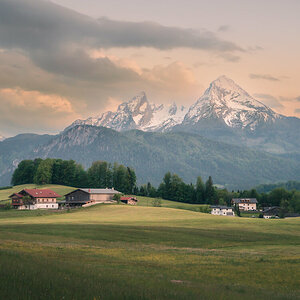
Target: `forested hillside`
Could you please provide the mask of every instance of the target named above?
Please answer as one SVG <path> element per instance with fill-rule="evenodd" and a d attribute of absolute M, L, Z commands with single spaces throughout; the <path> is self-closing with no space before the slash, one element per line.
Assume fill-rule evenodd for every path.
<path fill-rule="evenodd" d="M 258 151 L 251 150 L 247 148 L 210 140 L 197 135 L 179 132 L 162 133 L 144 132 L 136 130 L 124 132 L 118 132 L 108 128 L 91 126 L 76 126 L 56 136 L 41 136 L 37 142 L 31 142 L 30 138 L 23 139 L 23 144 L 19 142 L 19 137 L 14 143 L 14 138 L 10 139 L 12 151 L 5 149 L 7 140 L 0 142 L 0 154 L 2 161 L 1 176 L 1 185 L 8 185 L 13 168 L 23 159 L 46 158 L 60 158 L 66 160 L 72 159 L 82 164 L 84 168 L 89 168 L 94 161 L 101 160 L 112 163 L 117 162 L 135 169 L 139 184 L 150 182 L 157 186 L 164 175 L 167 171 L 178 174 L 182 177 L 185 182 L 190 182 L 199 176 L 203 178 L 213 177 L 216 184 L 222 185 L 231 189 L 241 189 L 250 188 L 259 184 L 292 180 L 300 180 L 300 163 L 296 160 L 284 158 Z"/>

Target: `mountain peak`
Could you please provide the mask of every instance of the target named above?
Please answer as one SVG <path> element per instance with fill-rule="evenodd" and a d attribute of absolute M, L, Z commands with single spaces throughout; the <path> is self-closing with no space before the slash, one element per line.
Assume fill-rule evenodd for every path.
<path fill-rule="evenodd" d="M 279 116 L 273 111 L 262 103 L 258 101 L 251 96 L 231 79 L 224 75 L 214 80 L 206 91 L 190 109 L 184 120 L 184 124 L 194 124 L 199 122 L 202 120 L 213 119 L 217 119 L 225 123 L 228 127 L 245 129 L 246 127 L 252 131 L 260 124 L 267 122 L 273 122 Z"/>
<path fill-rule="evenodd" d="M 223 75 L 219 77 L 210 84 L 209 90 L 213 88 L 216 88 L 221 89 L 226 91 L 242 93 L 248 96 L 249 94 L 237 84 L 230 78 L 225 75 Z"/>

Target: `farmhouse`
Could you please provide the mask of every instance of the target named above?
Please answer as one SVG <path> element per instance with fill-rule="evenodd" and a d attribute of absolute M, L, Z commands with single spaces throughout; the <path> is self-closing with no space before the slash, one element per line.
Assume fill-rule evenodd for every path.
<path fill-rule="evenodd" d="M 257 208 L 257 199 L 255 198 L 235 198 L 231 200 L 233 205 L 237 204 L 238 205 L 240 210 L 247 211 L 255 211 Z"/>
<path fill-rule="evenodd" d="M 111 189 L 106 188 L 104 189 L 96 189 L 84 188 L 80 188 L 65 195 L 65 204 L 68 206 L 81 206 L 85 207 L 100 203 L 112 203 L 116 202 L 113 198 L 115 194 L 121 194 L 121 193 L 113 188 Z"/>
<path fill-rule="evenodd" d="M 281 208 L 277 206 L 272 206 L 274 207 L 268 207 L 264 209 L 262 213 L 264 218 L 267 219 L 274 218 L 278 217 L 283 214 L 282 210 Z"/>
<path fill-rule="evenodd" d="M 233 216 L 235 215 L 232 207 L 222 206 L 211 206 L 212 210 L 211 209 L 211 214 L 216 215 L 229 216 Z"/>
<path fill-rule="evenodd" d="M 13 193 L 13 194 L 9 196 L 11 198 L 12 202 L 12 206 L 16 209 L 58 209 L 58 204 L 56 201 L 57 198 L 61 196 L 55 192 L 50 189 L 23 189 L 23 190 L 17 193 Z M 28 199 L 25 203 L 25 199 L 23 202 L 24 197 L 28 198 Z"/>
<path fill-rule="evenodd" d="M 127 204 L 132 205 L 136 205 L 138 201 L 137 198 L 133 197 L 121 197 L 120 200 L 121 202 Z"/>

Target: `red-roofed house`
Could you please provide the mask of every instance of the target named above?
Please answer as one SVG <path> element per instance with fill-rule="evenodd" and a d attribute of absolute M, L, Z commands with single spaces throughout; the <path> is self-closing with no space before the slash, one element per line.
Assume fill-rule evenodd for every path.
<path fill-rule="evenodd" d="M 15 193 L 9 196 L 12 200 L 12 206 L 17 209 L 58 209 L 58 203 L 56 203 L 56 199 L 61 196 L 55 192 L 49 189 L 25 189 L 17 193 Z M 28 195 L 31 199 L 31 203 L 23 203 L 23 197 Z"/>
<path fill-rule="evenodd" d="M 121 202 L 127 204 L 132 205 L 136 205 L 138 201 L 135 197 L 121 197 L 120 200 Z"/>

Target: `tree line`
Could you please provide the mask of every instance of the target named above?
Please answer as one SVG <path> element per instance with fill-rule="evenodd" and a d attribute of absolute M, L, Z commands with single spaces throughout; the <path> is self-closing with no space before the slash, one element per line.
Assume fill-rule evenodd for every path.
<path fill-rule="evenodd" d="M 154 197 L 160 197 L 164 199 L 194 204 L 226 205 L 231 206 L 231 202 L 233 198 L 257 198 L 259 208 L 275 206 L 279 206 L 286 212 L 291 212 L 300 213 L 300 191 L 294 189 L 294 190 L 289 191 L 284 188 L 280 187 L 274 189 L 270 192 L 266 193 L 258 193 L 255 189 L 240 191 L 229 191 L 225 189 L 216 188 L 210 175 L 205 184 L 200 176 L 197 178 L 195 186 L 193 183 L 187 184 L 176 174 L 172 174 L 169 172 L 165 174 L 162 182 L 157 189 L 149 183 L 141 186 L 136 192 L 136 195 Z"/>
<path fill-rule="evenodd" d="M 117 163 L 111 164 L 104 161 L 95 161 L 86 171 L 82 165 L 77 163 L 73 160 L 52 159 L 48 158 L 43 160 L 39 158 L 32 160 L 25 160 L 21 161 L 12 176 L 12 185 L 16 185 L 33 183 L 38 185 L 47 184 L 55 184 L 71 186 L 81 188 L 109 188 L 113 187 L 118 190 L 124 193 L 132 194 L 136 186 L 136 178 L 135 171 L 131 168 Z"/>
<path fill-rule="evenodd" d="M 138 187 L 136 183 L 137 179 L 134 169 L 116 163 L 112 164 L 104 161 L 96 161 L 86 170 L 79 164 L 72 160 L 52 159 L 39 159 L 32 160 L 23 160 L 14 172 L 12 178 L 12 184 L 17 185 L 29 183 L 42 184 L 56 184 L 72 186 L 80 188 L 88 187 L 95 188 L 100 188 L 113 187 L 123 193 L 144 196 L 194 204 L 226 205 L 231 206 L 231 200 L 234 198 L 257 198 L 259 207 L 281 206 L 285 211 L 300 213 L 300 191 L 294 190 L 289 191 L 281 187 L 276 188 L 267 193 L 260 193 L 254 189 L 242 191 L 229 191 L 226 189 L 220 189 L 215 187 L 211 176 L 204 182 L 200 176 L 197 179 L 195 184 L 191 183 L 186 183 L 176 174 L 166 173 L 160 185 L 156 188 L 149 182 Z"/>

